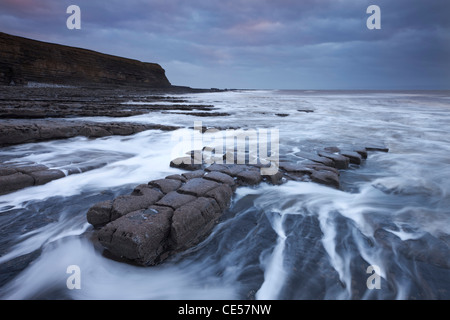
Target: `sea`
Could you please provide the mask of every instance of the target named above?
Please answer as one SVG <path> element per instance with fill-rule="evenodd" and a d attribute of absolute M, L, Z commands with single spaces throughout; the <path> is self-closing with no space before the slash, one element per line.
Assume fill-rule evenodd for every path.
<path fill-rule="evenodd" d="M 0 299 L 89 299 L 225 300 L 232 299 L 292 300 L 401 299 L 450 299 L 450 91 L 325 91 L 303 90 L 232 90 L 221 92 L 179 94 L 180 104 L 215 105 L 214 111 L 229 115 L 209 117 L 183 114 L 176 111 L 155 111 L 147 114 L 124 118 L 91 117 L 83 120 L 152 123 L 180 126 L 176 131 L 149 130 L 130 136 L 114 136 L 91 139 L 83 137 L 19 145 L 0 149 L 0 160 L 4 163 L 38 163 L 63 171 L 77 166 L 92 169 L 47 183 L 0 196 Z M 145 267 L 128 264 L 108 257 L 96 237 L 96 232 L 86 219 L 86 212 L 95 203 L 131 192 L 136 185 L 184 171 L 168 166 L 179 150 L 180 137 L 194 136 L 194 127 L 199 124 L 208 128 L 237 128 L 259 132 L 276 131 L 278 135 L 277 156 L 296 162 L 297 152 L 316 152 L 327 147 L 347 148 L 365 146 L 385 146 L 389 152 L 370 151 L 367 159 L 340 172 L 340 185 L 338 189 L 306 181 L 288 181 L 278 186 L 262 183 L 258 186 L 238 188 L 229 208 L 207 238 L 193 248 L 173 256 L 160 265 Z M 147 103 L 135 98 L 124 104 L 131 109 L 133 105 Z M 203 135 L 200 143 L 213 143 Z M 193 146 L 185 142 L 183 153 Z"/>

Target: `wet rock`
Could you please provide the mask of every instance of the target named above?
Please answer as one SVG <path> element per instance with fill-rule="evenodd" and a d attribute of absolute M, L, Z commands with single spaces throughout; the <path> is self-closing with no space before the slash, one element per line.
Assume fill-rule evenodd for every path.
<path fill-rule="evenodd" d="M 366 148 L 362 147 L 357 147 L 352 150 L 356 152 L 363 158 L 361 159 L 367 159 L 368 155 Z"/>
<path fill-rule="evenodd" d="M 305 109 L 297 109 L 298 112 L 311 113 L 315 112 L 313 111 L 315 110 Z"/>
<path fill-rule="evenodd" d="M 98 236 L 100 243 L 109 251 L 114 255 L 120 257 L 130 260 L 142 265 L 153 265 L 162 260 L 160 256 L 168 250 L 168 240 L 171 227 L 171 221 L 173 214 L 173 209 L 166 207 L 152 206 L 145 210 L 140 210 L 132 212 L 110 223 L 100 230 Z"/>
<path fill-rule="evenodd" d="M 328 146 L 330 147 L 325 147 L 324 150 L 329 153 L 338 153 L 340 152 L 340 148 L 339 148 L 335 146 Z"/>
<path fill-rule="evenodd" d="M 42 185 L 54 180 L 59 179 L 63 177 L 65 177 L 65 175 L 62 171 L 54 169 L 50 170 L 44 170 L 31 172 L 30 175 L 34 180 L 34 185 Z"/>
<path fill-rule="evenodd" d="M 149 181 L 148 185 L 151 186 L 158 188 L 165 194 L 166 194 L 172 191 L 176 191 L 182 184 L 183 183 L 179 180 L 171 179 L 161 179 L 157 180 Z"/>
<path fill-rule="evenodd" d="M 112 200 L 108 200 L 106 201 L 100 202 L 94 205 L 88 210 L 87 215 L 87 221 L 95 227 L 97 228 L 98 227 L 106 224 L 110 222 L 111 220 L 111 213 L 113 202 Z"/>
<path fill-rule="evenodd" d="M 320 163 L 327 166 L 334 167 L 334 161 L 328 158 L 319 156 L 320 155 L 310 153 L 302 152 L 298 152 L 294 154 L 296 155 L 295 156 L 305 159 L 310 160 L 315 162 Z"/>
<path fill-rule="evenodd" d="M 269 183 L 275 185 L 281 185 L 283 182 L 284 173 L 282 172 L 278 170 L 274 175 L 262 175 L 263 179 Z"/>
<path fill-rule="evenodd" d="M 181 175 L 187 180 L 188 180 L 196 178 L 200 178 L 204 176 L 205 172 L 206 171 L 200 170 L 195 170 L 195 171 L 184 173 Z"/>
<path fill-rule="evenodd" d="M 186 178 L 181 175 L 175 174 L 174 175 L 170 175 L 164 178 L 166 179 L 170 179 L 177 180 L 182 182 L 186 182 L 187 180 Z"/>
<path fill-rule="evenodd" d="M 194 178 L 189 180 L 177 191 L 180 193 L 192 195 L 198 197 L 203 196 L 209 191 L 219 186 L 220 184 L 214 181 L 201 178 Z"/>
<path fill-rule="evenodd" d="M 312 174 L 313 170 L 301 164 L 298 164 L 281 162 L 279 166 L 280 168 L 281 169 L 289 173 L 298 174 Z"/>
<path fill-rule="evenodd" d="M 313 182 L 330 186 L 337 188 L 339 188 L 340 184 L 338 175 L 330 171 L 314 171 L 311 175 L 310 177 Z"/>
<path fill-rule="evenodd" d="M 281 117 L 286 117 L 290 115 L 288 114 L 282 113 L 278 113 L 274 115 Z"/>
<path fill-rule="evenodd" d="M 221 164 L 215 163 L 210 166 L 206 168 L 205 167 L 205 171 L 210 172 L 215 172 L 215 171 L 223 173 L 231 176 L 232 175 L 230 171 L 229 167 L 224 164 Z"/>
<path fill-rule="evenodd" d="M 142 187 L 143 195 L 126 195 L 120 196 L 114 199 L 112 207 L 111 216 L 111 220 L 113 221 L 120 217 L 137 210 L 147 208 L 152 205 L 163 197 L 163 194 L 159 191 L 150 188 L 146 188 Z"/>
<path fill-rule="evenodd" d="M 172 223 L 170 231 L 170 239 L 174 250 L 178 250 L 188 248 L 204 239 L 211 231 L 220 216 L 221 212 L 220 208 L 214 199 L 201 197 L 175 210 L 172 219 Z"/>
<path fill-rule="evenodd" d="M 182 206 L 183 205 L 195 200 L 196 198 L 197 197 L 191 195 L 178 193 L 177 191 L 172 191 L 166 195 L 157 202 L 156 201 L 156 205 L 163 206 L 172 207 L 170 208 L 176 209 Z"/>
<path fill-rule="evenodd" d="M 205 197 L 214 198 L 219 206 L 219 207 L 222 212 L 228 208 L 230 204 L 233 193 L 233 192 L 232 188 L 228 185 L 227 184 L 223 184 L 209 191 L 205 194 Z"/>
<path fill-rule="evenodd" d="M 182 157 L 174 159 L 170 163 L 170 167 L 178 168 L 181 169 L 195 171 L 193 170 L 198 170 L 202 168 L 202 164 L 198 164 L 194 163 L 194 160 L 190 157 Z"/>
<path fill-rule="evenodd" d="M 362 161 L 362 158 L 360 154 L 356 152 L 352 151 L 341 151 L 340 154 L 348 158 L 349 158 L 350 163 L 360 165 Z"/>
<path fill-rule="evenodd" d="M 349 159 L 346 157 L 342 155 L 332 153 L 324 152 L 322 152 L 322 151 L 318 153 L 319 155 L 320 156 L 328 158 L 334 161 L 336 169 L 347 169 L 349 164 Z"/>
<path fill-rule="evenodd" d="M 0 194 L 4 194 L 35 185 L 34 184 L 34 179 L 30 176 L 29 175 L 18 172 L 10 175 L 0 176 Z"/>
<path fill-rule="evenodd" d="M 364 148 L 368 151 L 374 151 L 385 152 L 389 152 L 389 148 L 385 146 L 381 145 L 369 145 Z"/>
<path fill-rule="evenodd" d="M 262 180 L 260 169 L 252 167 L 245 167 L 245 169 L 236 174 L 236 177 L 239 185 L 250 185 L 250 186 L 259 184 Z"/>
<path fill-rule="evenodd" d="M 312 169 L 316 171 L 329 171 L 333 173 L 338 176 L 340 175 L 339 170 L 335 169 L 337 168 L 325 166 L 318 163 L 310 163 L 308 164 L 304 164 L 305 167 Z"/>
<path fill-rule="evenodd" d="M 45 170 L 49 170 L 49 168 L 47 166 L 39 164 L 35 165 L 24 165 L 16 166 L 15 169 L 17 171 L 25 174 L 29 174 L 33 172 L 41 171 Z"/>
<path fill-rule="evenodd" d="M 204 177 L 204 179 L 209 180 L 215 181 L 221 183 L 229 185 L 231 187 L 235 187 L 236 184 L 235 181 L 231 176 L 221 172 L 217 171 L 207 173 Z"/>

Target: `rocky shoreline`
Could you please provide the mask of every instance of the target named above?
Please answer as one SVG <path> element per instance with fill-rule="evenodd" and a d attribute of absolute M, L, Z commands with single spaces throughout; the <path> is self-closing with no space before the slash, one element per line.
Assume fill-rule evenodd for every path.
<path fill-rule="evenodd" d="M 188 152 L 188 156 L 172 160 L 169 166 L 187 170 L 187 172 L 173 175 L 136 186 L 132 193 L 98 203 L 91 207 L 87 213 L 87 221 L 97 229 L 97 238 L 110 257 L 138 265 L 149 266 L 159 264 L 175 253 L 181 252 L 194 246 L 206 238 L 220 219 L 227 211 L 237 188 L 243 186 L 256 186 L 262 183 L 278 185 L 290 180 L 301 181 L 308 181 L 339 189 L 339 170 L 347 169 L 350 163 L 360 165 L 367 157 L 367 151 L 389 151 L 383 147 L 362 147 L 344 151 L 336 147 L 324 149 L 316 154 L 300 153 L 295 156 L 300 160 L 293 162 L 282 160 L 277 163 L 278 171 L 271 175 L 263 175 L 261 158 L 256 164 L 228 164 L 212 162 L 209 153 L 201 153 L 202 162 L 196 161 L 200 152 L 193 151 Z M 218 157 L 224 159 L 225 155 Z"/>

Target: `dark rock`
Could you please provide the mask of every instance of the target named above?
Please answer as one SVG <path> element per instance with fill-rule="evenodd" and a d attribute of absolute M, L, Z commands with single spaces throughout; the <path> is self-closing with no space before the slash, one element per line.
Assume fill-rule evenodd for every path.
<path fill-rule="evenodd" d="M 236 174 L 237 180 L 240 185 L 250 185 L 250 186 L 259 184 L 262 180 L 260 169 L 252 167 L 245 167 L 245 169 Z"/>
<path fill-rule="evenodd" d="M 385 152 L 389 152 L 389 148 L 385 146 L 379 145 L 370 145 L 365 147 L 365 149 L 368 151 L 374 151 Z"/>
<path fill-rule="evenodd" d="M 149 188 L 144 188 L 145 185 L 141 188 L 143 195 L 126 195 L 120 196 L 114 199 L 113 202 L 111 214 L 111 220 L 113 221 L 122 216 L 134 211 L 147 208 L 152 205 L 163 197 L 163 194 L 159 191 Z"/>
<path fill-rule="evenodd" d="M 47 166 L 39 164 L 35 165 L 23 165 L 15 167 L 15 171 L 16 170 L 19 172 L 26 174 L 31 174 L 29 173 L 46 170 L 50 169 Z"/>
<path fill-rule="evenodd" d="M 170 233 L 170 239 L 174 250 L 178 250 L 188 248 L 204 239 L 209 234 L 216 223 L 221 213 L 219 206 L 214 199 L 201 197 L 194 201 L 182 206 L 175 211 L 172 218 L 172 223 Z"/>
<path fill-rule="evenodd" d="M 112 200 L 108 200 L 106 201 L 100 202 L 94 205 L 88 210 L 87 215 L 87 221 L 95 227 L 98 227 L 106 224 L 110 222 L 111 220 L 111 213 L 113 202 Z"/>
<path fill-rule="evenodd" d="M 204 176 L 205 172 L 206 171 L 200 170 L 195 170 L 195 171 L 183 173 L 182 176 L 187 180 L 193 179 L 196 178 L 200 178 Z"/>
<path fill-rule="evenodd" d="M 319 156 L 320 155 L 310 153 L 302 152 L 298 152 L 294 154 L 296 155 L 295 156 L 305 159 L 310 160 L 315 162 L 320 163 L 326 166 L 334 167 L 334 161 L 328 158 Z"/>
<path fill-rule="evenodd" d="M 289 114 L 279 113 L 278 113 L 274 115 L 281 117 L 285 117 L 289 116 Z"/>
<path fill-rule="evenodd" d="M 298 113 L 299 112 L 311 113 L 315 111 L 314 110 L 304 109 L 297 109 Z"/>
<path fill-rule="evenodd" d="M 183 205 L 195 200 L 197 198 L 194 196 L 186 194 L 182 194 L 175 191 L 169 193 L 162 198 L 157 202 L 156 201 L 156 205 L 163 206 L 172 207 L 170 208 L 176 209 L 182 206 Z"/>
<path fill-rule="evenodd" d="M 346 157 L 342 155 L 332 153 L 324 152 L 319 152 L 319 154 L 320 156 L 328 158 L 334 161 L 336 169 L 347 169 L 349 164 L 349 158 Z"/>
<path fill-rule="evenodd" d="M 272 175 L 262 175 L 263 178 L 268 182 L 274 185 L 280 185 L 283 183 L 283 179 L 284 175 L 283 172 L 282 172 L 278 170 L 276 174 Z"/>
<path fill-rule="evenodd" d="M 281 162 L 279 166 L 280 168 L 281 169 L 289 173 L 300 174 L 312 174 L 313 170 L 301 164 L 298 164 Z"/>
<path fill-rule="evenodd" d="M 340 148 L 339 148 L 335 146 L 328 146 L 330 147 L 325 147 L 324 150 L 329 153 L 338 153 L 340 152 Z"/>
<path fill-rule="evenodd" d="M 310 163 L 308 164 L 304 164 L 305 167 L 312 169 L 316 171 L 329 171 L 338 176 L 340 175 L 339 171 L 336 168 L 332 167 L 325 166 L 318 163 Z"/>
<path fill-rule="evenodd" d="M 356 152 L 352 151 L 342 151 L 339 153 L 348 158 L 349 158 L 350 163 L 360 165 L 362 161 L 362 158 L 360 154 Z"/>
<path fill-rule="evenodd" d="M 170 163 L 170 167 L 173 167 L 181 169 L 195 171 L 193 170 L 198 170 L 202 168 L 202 164 L 198 164 L 194 163 L 194 160 L 190 157 L 182 157 L 174 159 Z"/>
<path fill-rule="evenodd" d="M 6 166 L 2 165 L 0 165 L 0 176 L 4 176 L 9 175 L 16 173 L 17 173 L 17 170 L 11 167 Z"/>
<path fill-rule="evenodd" d="M 164 178 L 166 179 L 170 179 L 177 180 L 182 182 L 186 182 L 187 180 L 186 178 L 181 175 L 175 174 L 174 175 L 170 175 Z"/>
<path fill-rule="evenodd" d="M 65 177 L 65 175 L 62 171 L 54 169 L 50 170 L 46 170 L 36 171 L 30 173 L 30 176 L 34 178 L 35 182 L 34 184 L 37 185 L 42 185 L 47 183 L 53 180 L 59 179 L 63 177 Z"/>
<path fill-rule="evenodd" d="M 189 180 L 177 191 L 180 193 L 192 195 L 199 197 L 204 195 L 209 191 L 219 186 L 220 184 L 214 181 L 201 178 L 194 178 Z"/>
<path fill-rule="evenodd" d="M 205 194 L 205 198 L 206 197 L 214 198 L 219 206 L 219 207 L 222 212 L 229 207 L 233 193 L 233 192 L 232 188 L 228 185 L 227 184 L 223 184 L 209 191 Z"/>
<path fill-rule="evenodd" d="M 206 168 L 205 167 L 205 171 L 210 172 L 220 172 L 228 175 L 232 175 L 229 167 L 224 164 L 221 164 L 215 163 L 210 166 Z"/>
<path fill-rule="evenodd" d="M 355 147 L 353 151 L 357 152 L 362 158 L 363 159 L 367 159 L 368 155 L 366 148 L 362 147 L 357 147 L 356 149 Z"/>
<path fill-rule="evenodd" d="M 140 210 L 132 212 L 110 223 L 99 231 L 98 236 L 100 243 L 115 256 L 127 259 L 142 265 L 153 265 L 157 263 L 161 260 L 161 255 L 168 250 L 168 240 L 173 212 L 172 208 L 155 206 L 152 206 L 146 210 Z"/>
<path fill-rule="evenodd" d="M 0 194 L 4 194 L 35 185 L 34 184 L 34 179 L 30 176 L 29 175 L 18 172 L 10 175 L 0 176 Z"/>
<path fill-rule="evenodd" d="M 148 185 L 151 186 L 159 188 L 164 194 L 166 194 L 172 191 L 176 191 L 182 184 L 183 183 L 179 180 L 169 179 L 161 179 L 157 180 L 149 181 Z"/>
<path fill-rule="evenodd" d="M 234 178 L 224 173 L 218 171 L 214 171 L 206 174 L 203 178 L 209 180 L 215 181 L 221 183 L 229 185 L 230 187 L 234 187 L 235 185 L 236 184 Z"/>
<path fill-rule="evenodd" d="M 339 182 L 339 176 L 334 173 L 330 171 L 314 171 L 311 175 L 310 177 L 312 181 L 318 183 L 330 186 L 337 188 L 339 188 L 340 183 Z"/>

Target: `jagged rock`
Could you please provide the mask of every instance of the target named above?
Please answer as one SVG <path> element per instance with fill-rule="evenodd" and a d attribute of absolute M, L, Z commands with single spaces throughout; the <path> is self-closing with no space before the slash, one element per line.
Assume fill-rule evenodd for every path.
<path fill-rule="evenodd" d="M 170 208 L 176 209 L 182 206 L 183 205 L 195 200 L 196 198 L 197 197 L 191 195 L 178 193 L 177 191 L 172 191 L 166 195 L 157 202 L 156 201 L 156 205 L 163 206 L 172 207 Z"/>
<path fill-rule="evenodd" d="M 356 152 L 352 151 L 341 151 L 340 154 L 348 158 L 349 158 L 350 163 L 360 165 L 362 161 L 362 158 L 360 154 Z"/>
<path fill-rule="evenodd" d="M 132 212 L 110 223 L 99 231 L 98 236 L 100 243 L 114 255 L 133 261 L 142 265 L 152 265 L 160 261 L 160 256 L 166 252 L 168 248 L 168 239 L 171 228 L 171 221 L 173 213 L 173 209 L 166 207 L 152 206 L 145 210 L 140 210 Z"/>
<path fill-rule="evenodd" d="M 157 180 L 149 181 L 148 185 L 151 186 L 159 188 L 164 194 L 166 194 L 172 191 L 176 191 L 182 184 L 183 183 L 179 180 L 171 179 L 161 179 Z"/>
<path fill-rule="evenodd" d="M 199 197 L 193 201 L 180 207 L 174 211 L 170 233 L 171 244 L 175 250 L 185 249 L 201 241 L 212 229 L 221 214 L 221 211 L 219 206 L 214 199 L 210 198 Z"/>
<path fill-rule="evenodd" d="M 349 159 L 346 157 L 342 155 L 332 153 L 324 152 L 322 152 L 322 151 L 318 153 L 319 155 L 320 156 L 328 158 L 334 161 L 336 169 L 347 169 L 349 164 Z"/>
<path fill-rule="evenodd" d="M 209 191 L 219 186 L 220 184 L 214 181 L 201 178 L 194 178 L 189 180 L 177 191 L 180 193 L 186 194 L 193 195 L 197 197 L 203 196 Z"/>
<path fill-rule="evenodd" d="M 60 179 L 60 178 L 65 177 L 65 175 L 62 171 L 54 169 L 50 170 L 43 170 L 31 172 L 30 175 L 35 180 L 34 185 L 42 185 L 47 183 L 53 180 Z"/>
<path fill-rule="evenodd" d="M 113 202 L 112 200 L 108 200 L 106 201 L 100 202 L 96 204 L 89 209 L 87 213 L 87 221 L 95 227 L 97 228 L 98 227 L 106 224 L 110 222 L 111 220 L 111 213 Z"/>
<path fill-rule="evenodd" d="M 286 163 L 282 162 L 281 164 L 280 162 L 279 168 L 289 173 L 298 174 L 306 174 L 311 175 L 314 170 L 305 166 L 301 164 Z"/>

